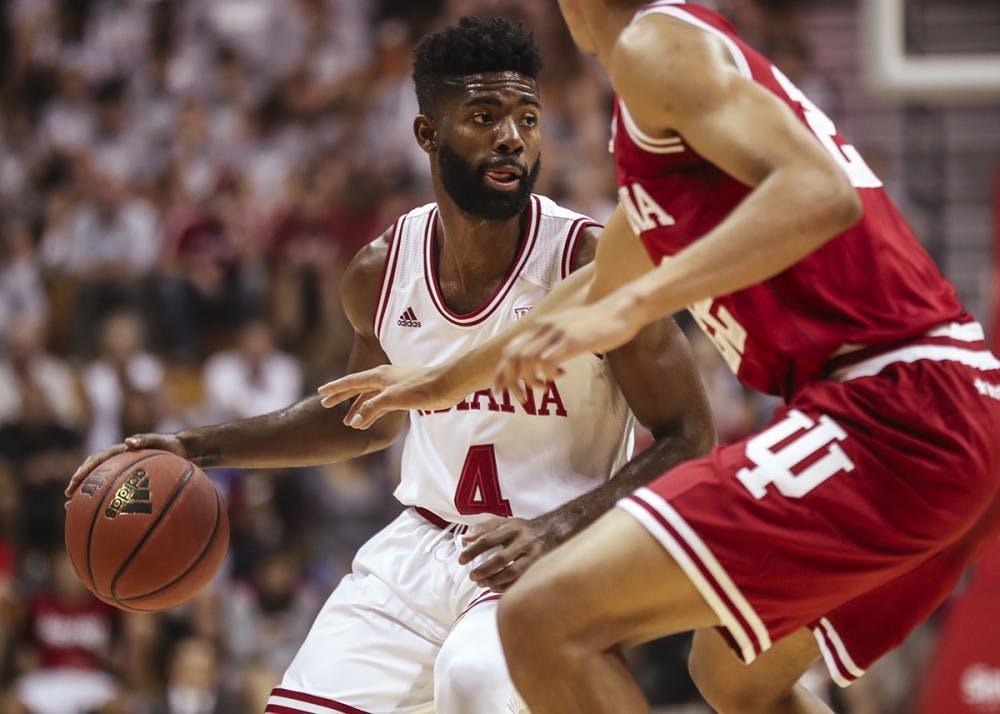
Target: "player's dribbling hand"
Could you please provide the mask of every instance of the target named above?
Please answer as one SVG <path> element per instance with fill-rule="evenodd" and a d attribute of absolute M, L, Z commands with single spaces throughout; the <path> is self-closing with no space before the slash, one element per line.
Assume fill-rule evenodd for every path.
<path fill-rule="evenodd" d="M 507 345 L 495 373 L 493 390 L 497 393 L 507 388 L 520 398 L 524 398 L 522 385 L 543 388 L 547 382 L 558 376 L 560 364 L 576 356 L 587 353 L 602 354 L 618 347 L 632 339 L 643 326 L 624 306 L 624 301 L 613 295 L 591 305 L 571 308 L 538 319 L 534 324 Z"/>
<path fill-rule="evenodd" d="M 468 564 L 478 557 L 493 551 L 486 559 L 472 570 L 469 576 L 477 585 L 498 592 L 504 592 L 540 557 L 556 544 L 547 531 L 538 521 L 516 518 L 496 517 L 472 527 L 461 539 L 467 544 L 459 556 L 459 564 Z"/>
<path fill-rule="evenodd" d="M 450 408 L 463 399 L 467 395 L 449 393 L 441 387 L 438 378 L 438 371 L 433 368 L 382 365 L 377 367 L 343 377 L 325 384 L 318 388 L 322 406 L 330 408 L 347 399 L 357 397 L 343 420 L 343 424 L 359 429 L 367 429 L 388 412 L 418 408 L 430 410 Z"/>
<path fill-rule="evenodd" d="M 95 467 L 110 458 L 121 453 L 145 449 L 153 449 L 167 451 L 187 459 L 184 447 L 177 436 L 170 434 L 141 434 L 128 437 L 122 442 L 89 456 L 78 468 L 73 475 L 64 493 L 70 499 L 79 486 Z"/>

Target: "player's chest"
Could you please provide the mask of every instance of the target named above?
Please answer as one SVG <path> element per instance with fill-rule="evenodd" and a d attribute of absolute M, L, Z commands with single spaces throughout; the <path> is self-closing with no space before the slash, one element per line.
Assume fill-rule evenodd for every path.
<path fill-rule="evenodd" d="M 379 337 L 383 349 L 394 364 L 434 365 L 458 357 L 507 329 L 530 312 L 546 295 L 547 291 L 526 280 L 515 280 L 499 295 L 475 305 L 464 306 L 466 310 L 457 310 L 443 299 L 441 292 L 428 290 L 423 280 L 415 280 L 407 284 L 397 286 L 389 296 L 386 319 Z"/>

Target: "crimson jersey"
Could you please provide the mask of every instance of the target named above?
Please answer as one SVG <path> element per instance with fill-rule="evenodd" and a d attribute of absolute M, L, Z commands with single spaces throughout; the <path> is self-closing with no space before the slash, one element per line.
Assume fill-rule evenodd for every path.
<path fill-rule="evenodd" d="M 635 19 L 654 12 L 681 19 L 722 39 L 740 72 L 784 100 L 844 169 L 864 202 L 864 216 L 859 222 L 792 267 L 758 285 L 688 307 L 697 322 L 715 344 L 742 382 L 758 390 L 787 397 L 806 381 L 824 373 L 824 363 L 845 345 L 888 345 L 923 334 L 936 325 L 958 319 L 964 314 L 952 285 L 942 277 L 858 152 L 839 135 L 832 121 L 768 60 L 742 42 L 729 22 L 707 9 L 679 2 L 658 1 L 640 11 Z M 617 99 L 612 128 L 612 147 L 616 162 L 619 198 L 632 226 L 655 262 L 673 255 L 717 226 L 752 190 L 703 158 L 680 137 L 652 138 L 638 129 L 621 100 Z"/>
<path fill-rule="evenodd" d="M 110 655 L 118 611 L 93 597 L 88 596 L 77 602 L 65 602 L 54 596 L 41 594 L 31 603 L 29 613 L 29 626 L 32 639 L 39 651 L 40 663 L 43 668 L 68 667 L 82 669 L 102 669 Z"/>

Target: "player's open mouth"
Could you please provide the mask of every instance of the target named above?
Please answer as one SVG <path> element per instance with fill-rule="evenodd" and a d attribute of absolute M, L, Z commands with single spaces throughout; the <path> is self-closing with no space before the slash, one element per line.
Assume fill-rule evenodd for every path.
<path fill-rule="evenodd" d="M 508 169 L 495 169 L 484 172 L 485 180 L 488 186 L 497 190 L 506 191 L 515 190 L 519 185 L 521 176 L 519 170 L 514 168 Z"/>

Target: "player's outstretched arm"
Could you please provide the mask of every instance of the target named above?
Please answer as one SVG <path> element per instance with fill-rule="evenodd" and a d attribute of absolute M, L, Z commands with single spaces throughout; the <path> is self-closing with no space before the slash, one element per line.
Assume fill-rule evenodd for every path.
<path fill-rule="evenodd" d="M 405 420 L 403 413 L 389 415 L 370 430 L 363 432 L 346 427 L 343 422 L 348 408 L 324 409 L 318 396 L 310 396 L 281 410 L 256 417 L 182 431 L 175 434 L 140 434 L 88 457 L 72 476 L 66 491 L 67 498 L 97 465 L 114 455 L 128 450 L 162 449 L 186 458 L 203 467 L 220 466 L 251 468 L 281 468 L 306 466 L 343 461 L 384 448 L 396 438 Z M 349 371 L 361 371 L 389 362 L 378 342 L 372 325 L 387 245 L 387 237 L 383 236 L 361 250 L 346 271 L 342 283 L 342 300 L 345 311 L 355 330 L 354 343 L 348 364 Z"/>
<path fill-rule="evenodd" d="M 438 409 L 452 406 L 472 392 L 487 387 L 492 381 L 494 370 L 509 340 L 524 330 L 540 317 L 570 305 L 583 304 L 590 290 L 592 271 L 590 267 L 575 273 L 560 283 L 524 318 L 510 328 L 457 359 L 436 367 L 410 367 L 399 365 L 387 365 L 348 375 L 321 386 L 318 391 L 324 406 L 332 407 L 352 398 L 358 397 L 347 413 L 346 422 L 357 429 L 368 429 L 384 415 L 392 411 L 415 408 Z M 523 384 L 511 386 L 513 394 L 520 399 L 526 399 Z M 547 378 L 555 377 L 556 369 Z"/>
<path fill-rule="evenodd" d="M 703 299 L 728 294 L 760 282 L 788 268 L 860 219 L 862 205 L 845 172 L 783 101 L 739 72 L 722 41 L 690 24 L 653 13 L 624 30 L 607 64 L 615 89 L 644 133 L 660 138 L 677 131 L 692 148 L 717 167 L 754 189 L 745 200 L 714 229 L 645 275 L 584 308 L 562 312 L 539 321 L 506 350 L 496 386 L 507 387 L 534 374 L 549 372 L 562 362 L 584 352 L 609 350 L 622 344 L 645 325 Z"/>
<path fill-rule="evenodd" d="M 465 538 L 467 546 L 459 559 L 466 562 L 496 548 L 469 576 L 482 586 L 503 592 L 539 557 L 590 524 L 622 498 L 679 463 L 707 453 L 715 443 L 716 435 L 708 403 L 686 337 L 670 318 L 649 325 L 630 341 L 607 356 L 618 383 L 638 420 L 651 431 L 655 438 L 654 444 L 628 463 L 609 481 L 547 514 L 534 519 L 495 519 L 473 528 Z M 606 230 L 596 252 L 610 251 L 616 257 L 617 280 L 639 276 L 653 267 L 637 239 L 615 243 Z"/>

